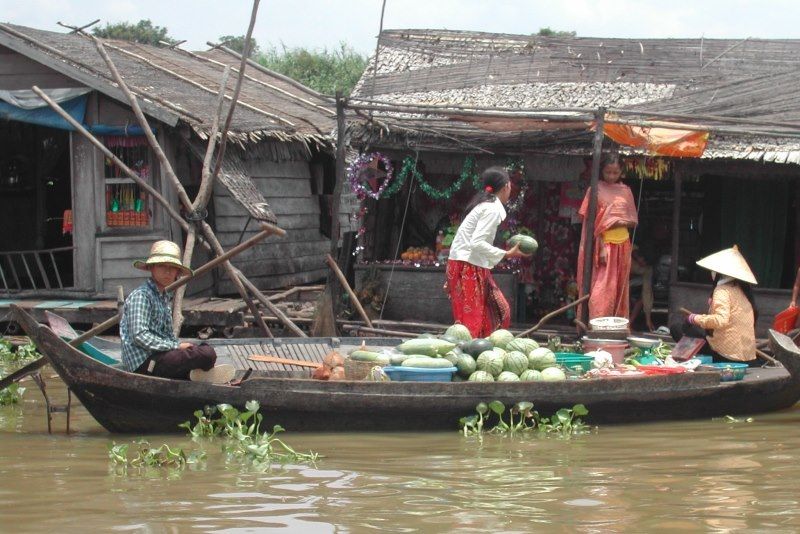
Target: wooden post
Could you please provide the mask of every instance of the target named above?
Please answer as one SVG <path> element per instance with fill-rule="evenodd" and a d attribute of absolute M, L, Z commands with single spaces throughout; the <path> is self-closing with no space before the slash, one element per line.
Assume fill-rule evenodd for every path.
<path fill-rule="evenodd" d="M 358 299 L 355 293 L 348 283 L 346 278 L 339 267 L 336 262 L 329 253 L 326 257 L 326 261 L 336 276 L 343 287 L 344 287 L 353 303 L 353 305 L 367 325 L 368 327 L 372 328 L 373 324 L 372 323 Z"/>
<path fill-rule="evenodd" d="M 331 255 L 335 256 L 340 236 L 340 228 L 339 213 L 341 198 L 341 193 L 345 176 L 345 163 L 346 133 L 345 115 L 344 111 L 346 103 L 341 91 L 337 91 L 336 96 L 337 128 L 337 139 L 335 169 L 335 181 L 336 179 L 331 207 L 331 214 L 332 218 L 331 225 Z"/>
<path fill-rule="evenodd" d="M 584 221 L 584 258 L 582 295 L 590 295 L 593 260 L 595 218 L 597 211 L 598 187 L 604 130 L 605 108 L 600 106 L 596 113 L 596 128 L 593 143 L 593 155 L 588 212 Z M 582 308 L 582 316 L 583 322 L 587 322 L 588 314 L 588 306 Z"/>
<path fill-rule="evenodd" d="M 670 288 L 677 282 L 678 276 L 679 253 L 680 239 L 680 219 L 681 207 L 682 185 L 682 170 L 676 169 L 673 174 L 674 182 L 674 192 L 672 216 L 671 256 L 670 269 L 670 276 L 669 280 Z"/>

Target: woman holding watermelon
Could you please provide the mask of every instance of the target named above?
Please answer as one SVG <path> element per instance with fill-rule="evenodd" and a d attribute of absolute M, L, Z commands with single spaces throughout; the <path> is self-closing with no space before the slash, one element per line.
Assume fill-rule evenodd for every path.
<path fill-rule="evenodd" d="M 638 216 L 631 188 L 621 182 L 622 169 L 617 158 L 608 156 L 601 163 L 601 179 L 598 184 L 598 194 L 597 211 L 594 223 L 594 231 L 593 264 L 588 305 L 590 319 L 609 316 L 629 318 L 629 279 L 631 268 L 631 242 L 628 231 L 638 223 Z M 585 233 L 583 231 L 578 255 L 577 280 L 579 289 L 583 291 L 583 275 L 585 259 Z M 585 220 L 587 214 L 591 189 L 588 189 L 578 214 Z"/>
<path fill-rule="evenodd" d="M 446 275 L 445 289 L 450 297 L 454 321 L 466 326 L 473 337 L 485 337 L 495 330 L 508 327 L 510 323 L 510 306 L 493 279 L 490 269 L 505 258 L 530 257 L 520 251 L 518 243 L 508 251 L 493 246 L 498 226 L 507 217 L 504 207 L 511 195 L 511 184 L 507 170 L 500 167 L 490 167 L 483 172 L 481 179 L 483 189 L 474 196 L 465 209 L 466 216 L 457 231 L 450 249 Z"/>

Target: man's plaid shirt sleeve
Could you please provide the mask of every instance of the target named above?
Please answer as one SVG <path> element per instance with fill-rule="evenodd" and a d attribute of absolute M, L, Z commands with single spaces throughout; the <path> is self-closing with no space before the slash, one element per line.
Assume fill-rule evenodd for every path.
<path fill-rule="evenodd" d="M 154 325 L 150 324 L 151 309 L 151 305 L 145 294 L 136 292 L 136 294 L 132 294 L 125 306 L 128 319 L 129 334 L 135 344 L 151 353 L 167 351 L 178 348 L 179 344 L 178 340 L 174 336 L 163 336 L 154 331 Z"/>

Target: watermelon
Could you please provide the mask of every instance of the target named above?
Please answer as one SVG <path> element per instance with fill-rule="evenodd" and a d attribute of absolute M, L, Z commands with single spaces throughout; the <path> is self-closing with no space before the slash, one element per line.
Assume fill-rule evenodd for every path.
<path fill-rule="evenodd" d="M 457 323 L 447 328 L 444 335 L 449 336 L 454 339 L 458 341 L 471 341 L 472 337 L 470 332 L 468 328 L 461 324 Z"/>
<path fill-rule="evenodd" d="M 508 240 L 507 244 L 512 247 L 518 244 L 521 252 L 525 254 L 532 254 L 536 252 L 538 248 L 538 244 L 536 240 L 531 236 L 526 235 L 522 234 L 516 234 Z"/>
<path fill-rule="evenodd" d="M 503 357 L 491 350 L 482 353 L 478 356 L 476 364 L 478 370 L 489 372 L 494 377 L 498 376 L 503 371 Z"/>
<path fill-rule="evenodd" d="M 547 381 L 561 381 L 566 380 L 566 376 L 564 372 L 560 368 L 556 367 L 548 367 L 541 372 L 542 380 Z"/>
<path fill-rule="evenodd" d="M 528 359 L 526 355 L 517 351 L 511 351 L 506 354 L 503 361 L 503 371 L 511 372 L 519 376 L 528 368 Z"/>
<path fill-rule="evenodd" d="M 474 357 L 480 356 L 478 355 L 493 348 L 493 346 L 491 342 L 485 339 L 478 338 L 471 341 L 466 346 L 463 350 L 468 353 Z"/>
<path fill-rule="evenodd" d="M 468 377 L 477 370 L 477 365 L 475 359 L 470 356 L 471 355 L 463 354 L 457 358 L 455 364 L 458 369 L 458 372 L 461 376 Z"/>
<path fill-rule="evenodd" d="M 516 338 L 508 343 L 505 348 L 508 351 L 518 351 L 527 354 L 533 350 L 539 347 L 538 343 L 532 339 L 526 338 Z"/>
<path fill-rule="evenodd" d="M 492 333 L 488 338 L 495 348 L 496 347 L 504 349 L 508 343 L 514 340 L 513 334 L 507 330 L 503 329 L 499 329 Z"/>
<path fill-rule="evenodd" d="M 515 373 L 507 371 L 503 371 L 497 378 L 497 382 L 517 382 L 521 379 Z"/>
<path fill-rule="evenodd" d="M 456 365 L 457 360 L 459 356 L 460 356 L 464 353 L 457 348 L 456 348 L 444 354 L 443 358 L 449 361 L 454 365 Z"/>
<path fill-rule="evenodd" d="M 528 354 L 528 366 L 532 369 L 540 370 L 556 365 L 556 358 L 554 353 L 549 349 L 545 347 L 541 347 L 536 349 L 535 349 Z"/>
<path fill-rule="evenodd" d="M 520 376 L 520 381 L 538 381 L 542 380 L 542 376 L 540 371 L 530 369 L 523 372 Z"/>
<path fill-rule="evenodd" d="M 491 374 L 484 371 L 478 370 L 473 373 L 469 376 L 468 381 L 481 382 L 493 382 L 495 378 Z"/>

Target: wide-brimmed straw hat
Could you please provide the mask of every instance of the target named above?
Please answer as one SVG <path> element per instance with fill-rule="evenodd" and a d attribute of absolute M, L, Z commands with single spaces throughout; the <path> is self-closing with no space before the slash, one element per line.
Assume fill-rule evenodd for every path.
<path fill-rule="evenodd" d="M 180 247 L 173 242 L 166 240 L 155 241 L 151 247 L 149 257 L 145 260 L 138 260 L 133 263 L 134 267 L 141 270 L 148 270 L 148 266 L 158 264 L 166 264 L 178 267 L 184 274 L 191 275 L 193 270 L 183 265 L 181 258 Z"/>
<path fill-rule="evenodd" d="M 696 264 L 711 271 L 756 285 L 757 281 L 755 276 L 736 245 L 731 248 L 725 249 L 710 255 L 697 261 Z"/>

